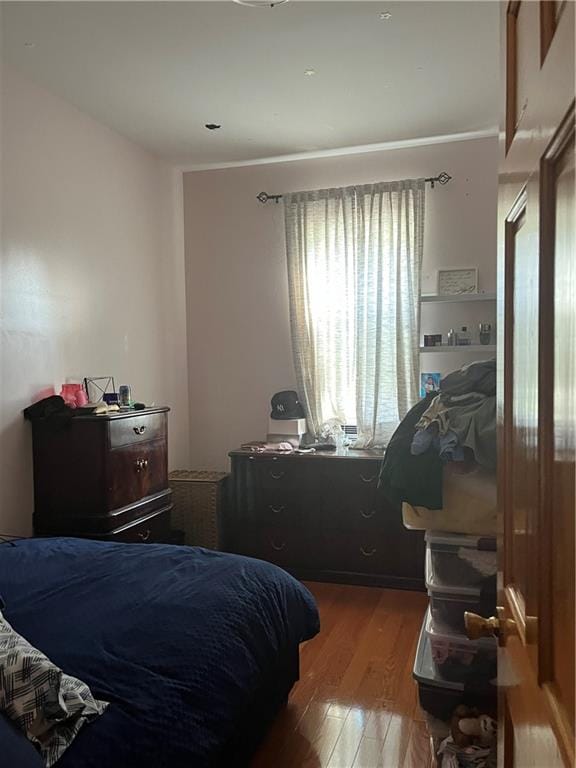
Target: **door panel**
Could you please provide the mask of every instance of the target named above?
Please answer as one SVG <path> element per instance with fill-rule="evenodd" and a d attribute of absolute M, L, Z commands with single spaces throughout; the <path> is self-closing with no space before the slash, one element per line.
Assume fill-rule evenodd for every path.
<path fill-rule="evenodd" d="M 506 106 L 503 110 L 499 205 L 503 248 L 499 248 L 500 320 L 498 415 L 499 445 L 499 505 L 503 534 L 500 546 L 499 617 L 509 632 L 501 632 L 499 765 L 508 768 L 559 768 L 574 764 L 574 668 L 575 642 L 574 611 L 576 484 L 576 291 L 574 139 L 574 3 L 555 4 L 525 2 L 509 3 L 502 16 L 507 83 Z M 510 188 L 524 186 L 514 204 L 510 206 Z"/>
<path fill-rule="evenodd" d="M 573 756 L 574 726 L 574 664 L 575 536 L 576 374 L 576 274 L 574 229 L 576 225 L 575 206 L 574 104 L 542 161 L 542 276 L 541 305 L 553 308 L 543 319 L 541 334 L 546 351 L 543 355 L 541 373 L 541 386 L 553 395 L 542 402 L 541 521 L 543 532 L 542 546 L 548 555 L 550 566 L 542 575 L 544 609 L 542 613 L 540 679 L 567 753 Z"/>
<path fill-rule="evenodd" d="M 512 417 L 513 431 L 511 448 L 513 460 L 511 464 L 512 483 L 510 504 L 511 518 L 510 534 L 511 538 L 508 589 L 514 591 L 514 601 L 518 612 L 517 620 L 524 622 L 527 604 L 533 603 L 534 584 L 532 579 L 533 573 L 531 566 L 533 550 L 534 521 L 537 514 L 538 486 L 538 273 L 537 211 L 532 200 L 531 205 L 526 207 L 516 230 L 513 257 L 513 280 L 514 290 L 512 344 Z M 529 192 L 533 187 L 532 181 L 529 186 Z"/>
<path fill-rule="evenodd" d="M 510 406 L 506 410 L 507 445 L 505 451 L 505 473 L 501 480 L 500 492 L 506 494 L 505 506 L 508 512 L 504 520 L 506 589 L 510 603 L 514 608 L 515 619 L 522 627 L 525 623 L 526 605 L 534 591 L 531 568 L 533 553 L 533 539 L 534 519 L 537 513 L 538 483 L 538 446 L 537 439 L 538 417 L 538 265 L 537 222 L 533 206 L 533 195 L 528 207 L 528 184 L 514 203 L 506 222 L 506 248 L 505 252 L 508 298 L 505 320 L 507 332 L 504 351 L 511 362 L 506 371 L 506 385 Z"/>
<path fill-rule="evenodd" d="M 558 697 L 565 709 L 570 722 L 574 723 L 574 656 L 572 642 L 574 635 L 574 542 L 575 534 L 574 515 L 569 512 L 575 510 L 575 467 L 576 431 L 575 427 L 576 357 L 575 349 L 576 331 L 574 304 L 576 300 L 575 227 L 575 175 L 574 134 L 572 129 L 570 146 L 558 163 L 556 184 L 555 281 L 554 305 L 555 309 L 554 414 L 554 460 L 551 501 L 551 520 L 554 529 L 553 540 L 557 546 L 552 563 L 552 613 L 553 657 L 552 678 L 558 690 Z"/>
<path fill-rule="evenodd" d="M 533 673 L 530 662 L 524 651 L 524 644 L 520 638 L 509 638 L 505 651 L 519 682 L 507 688 L 504 699 L 505 713 L 500 713 L 501 723 L 504 718 L 504 744 L 512 747 L 511 752 L 507 750 L 504 756 L 504 768 L 560 768 L 572 764 L 564 762 L 554 731 L 551 725 L 549 712 L 543 701 L 542 692 Z"/>

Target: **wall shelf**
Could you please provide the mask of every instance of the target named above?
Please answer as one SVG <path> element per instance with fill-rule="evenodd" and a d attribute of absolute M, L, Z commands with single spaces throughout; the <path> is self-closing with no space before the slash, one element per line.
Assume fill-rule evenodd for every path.
<path fill-rule="evenodd" d="M 461 303 L 483 301 L 496 301 L 496 293 L 480 293 L 478 294 L 452 295 L 437 295 L 431 294 L 421 295 L 421 303 Z"/>
<path fill-rule="evenodd" d="M 466 353 L 491 352 L 496 352 L 496 345 L 492 344 L 488 345 L 473 344 L 475 345 L 460 345 L 450 346 L 446 345 L 426 347 L 420 346 L 420 353 L 453 353 L 462 352 Z"/>

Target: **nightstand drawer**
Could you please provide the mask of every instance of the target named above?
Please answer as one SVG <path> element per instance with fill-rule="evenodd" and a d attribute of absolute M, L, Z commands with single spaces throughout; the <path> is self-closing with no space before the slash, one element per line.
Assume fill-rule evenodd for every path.
<path fill-rule="evenodd" d="M 153 440 L 166 439 L 167 431 L 167 418 L 165 413 L 159 413 L 136 415 L 139 412 L 135 412 L 124 418 L 111 419 L 109 423 L 109 444 L 112 449 L 119 447 Z"/>
<path fill-rule="evenodd" d="M 168 489 L 148 497 L 126 507 L 116 509 L 101 515 L 86 515 L 80 503 L 76 514 L 72 515 L 54 516 L 50 521 L 49 525 L 41 518 L 34 517 L 34 531 L 36 535 L 43 536 L 53 535 L 70 536 L 82 536 L 88 528 L 95 537 L 108 535 L 113 531 L 125 527 L 129 524 L 172 506 L 171 502 L 172 492 Z"/>
<path fill-rule="evenodd" d="M 101 538 L 109 541 L 113 541 L 133 543 L 166 543 L 170 528 L 170 513 L 172 505 L 144 518 L 109 533 Z"/>
<path fill-rule="evenodd" d="M 107 486 L 109 510 L 115 509 L 129 505 L 145 497 L 159 492 L 168 488 L 167 455 L 166 443 L 163 439 L 115 449 L 109 452 Z"/>

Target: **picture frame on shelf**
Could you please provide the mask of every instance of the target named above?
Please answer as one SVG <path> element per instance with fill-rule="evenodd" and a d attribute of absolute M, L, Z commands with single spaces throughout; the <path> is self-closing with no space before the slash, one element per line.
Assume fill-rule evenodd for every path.
<path fill-rule="evenodd" d="M 423 398 L 430 392 L 439 392 L 440 388 L 441 373 L 428 373 L 422 372 L 420 375 L 420 397 Z"/>
<path fill-rule="evenodd" d="M 455 267 L 453 268 L 441 268 L 437 270 L 437 295 L 442 296 L 454 296 L 476 294 L 478 293 L 478 267 Z"/>

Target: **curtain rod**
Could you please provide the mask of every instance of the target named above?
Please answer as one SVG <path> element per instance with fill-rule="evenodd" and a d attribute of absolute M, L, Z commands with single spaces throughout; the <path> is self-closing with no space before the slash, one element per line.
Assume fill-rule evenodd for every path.
<path fill-rule="evenodd" d="M 425 182 L 430 184 L 432 189 L 434 189 L 436 183 L 443 185 L 447 184 L 453 177 L 444 171 L 434 177 L 425 178 Z M 269 194 L 265 192 L 260 192 L 257 196 L 257 200 L 263 204 L 265 204 L 270 201 L 277 203 L 283 198 L 283 194 Z"/>

